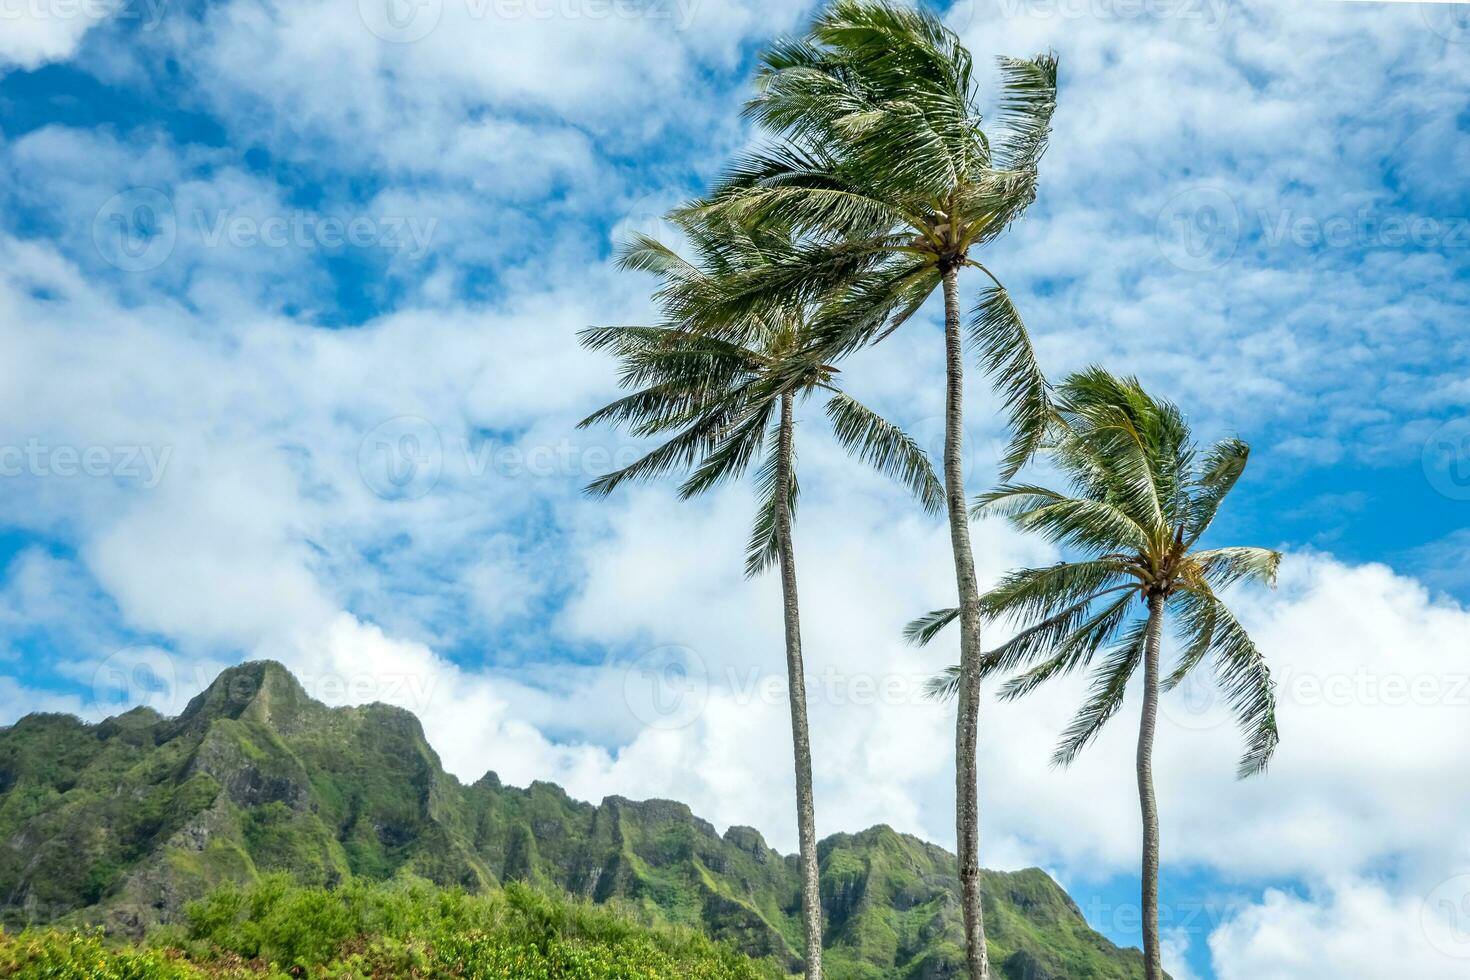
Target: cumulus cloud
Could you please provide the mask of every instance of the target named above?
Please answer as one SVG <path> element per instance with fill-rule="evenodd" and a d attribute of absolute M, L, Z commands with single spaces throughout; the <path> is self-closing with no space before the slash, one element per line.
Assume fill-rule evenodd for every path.
<path fill-rule="evenodd" d="M 1460 325 L 1466 296 L 1463 242 L 1470 233 L 1461 202 L 1442 190 L 1444 167 L 1466 152 L 1460 97 L 1470 73 L 1457 33 L 1415 4 L 1056 3 L 1043 0 L 978 0 L 957 5 L 950 16 L 977 50 L 1022 56 L 1053 47 L 1061 58 L 1063 89 L 1039 202 L 990 262 L 1016 291 L 1051 363 L 1065 368 L 1095 360 L 1127 365 L 1162 390 L 1189 393 L 1196 419 L 1254 434 L 1258 447 L 1279 449 L 1287 464 L 1312 468 L 1345 459 L 1380 463 L 1416 457 L 1426 433 L 1405 422 L 1464 405 L 1451 390 L 1423 386 L 1418 377 L 1470 356 Z M 1366 383 L 1376 392 L 1370 403 L 1359 396 Z"/>
<path fill-rule="evenodd" d="M 93 27 L 111 17 L 127 1 L 97 0 L 93 2 L 67 2 L 63 0 L 22 0 L 22 2 L 7 3 L 0 14 L 0 73 L 9 68 L 33 69 L 47 63 L 66 59 L 76 51 L 84 35 Z M 150 10 L 154 0 L 149 0 Z"/>
<path fill-rule="evenodd" d="M 1449 890 L 1441 889 L 1422 895 L 1395 896 L 1372 881 L 1342 881 L 1306 896 L 1271 889 L 1262 902 L 1220 927 L 1209 940 L 1220 980 L 1291 980 L 1311 976 L 1376 978 L 1404 976 L 1434 980 L 1464 977 L 1470 955 L 1465 901 L 1470 879 L 1462 879 Z"/>

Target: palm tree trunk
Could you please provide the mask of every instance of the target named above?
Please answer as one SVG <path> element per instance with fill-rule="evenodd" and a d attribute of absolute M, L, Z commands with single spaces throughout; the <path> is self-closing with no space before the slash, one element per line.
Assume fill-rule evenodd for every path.
<path fill-rule="evenodd" d="M 989 971 L 979 873 L 979 816 L 977 763 L 980 680 L 978 673 L 981 625 L 978 587 L 970 536 L 963 468 L 963 349 L 960 332 L 960 313 L 956 267 L 946 267 L 943 274 L 946 348 L 946 408 L 944 476 L 960 611 L 961 651 L 956 732 L 956 816 L 957 850 L 969 980 L 989 980 Z"/>
<path fill-rule="evenodd" d="M 810 740 L 799 617 L 799 609 L 789 496 L 792 476 L 793 396 L 789 393 L 782 396 L 776 474 L 776 527 L 783 593 L 785 636 L 795 766 L 803 915 L 805 930 L 805 980 L 819 980 L 822 976 L 822 951 L 823 933 Z"/>
<path fill-rule="evenodd" d="M 1144 697 L 1137 754 L 1137 776 L 1142 818 L 1142 898 L 1145 980 L 1162 980 L 1158 906 L 1160 851 L 1158 816 L 1152 773 L 1152 754 L 1157 718 L 1159 695 L 1160 640 L 1164 615 L 1162 595 L 1154 594 L 1148 600 L 1149 613 L 1145 641 Z"/>

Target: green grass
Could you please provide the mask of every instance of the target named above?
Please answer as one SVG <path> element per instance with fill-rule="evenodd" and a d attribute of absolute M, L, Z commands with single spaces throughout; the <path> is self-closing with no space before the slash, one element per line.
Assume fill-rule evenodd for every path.
<path fill-rule="evenodd" d="M 158 928 L 139 946 L 110 945 L 99 931 L 33 930 L 0 938 L 0 975 L 27 980 L 190 980 L 242 977 L 388 978 L 471 978 L 475 980 L 683 980 L 779 980 L 774 967 L 752 961 L 689 930 L 648 927 L 612 910 L 553 896 L 519 884 L 478 896 L 416 880 L 370 883 L 355 881 L 336 889 L 298 886 L 282 875 L 271 875 L 248 889 L 225 887 L 188 906 L 185 925 Z"/>

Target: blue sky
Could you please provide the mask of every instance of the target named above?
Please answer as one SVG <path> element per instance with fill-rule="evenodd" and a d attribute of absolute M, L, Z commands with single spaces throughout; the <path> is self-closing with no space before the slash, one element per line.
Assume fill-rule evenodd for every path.
<path fill-rule="evenodd" d="M 225 664 L 263 655 L 285 660 L 324 700 L 390 700 L 417 710 L 454 773 L 563 781 L 575 795 L 675 796 L 719 824 L 750 823 L 791 849 L 783 722 L 774 582 L 742 582 L 739 557 L 750 500 L 738 486 L 692 506 L 653 486 L 599 504 L 578 488 L 637 448 L 615 433 L 573 427 L 614 390 L 612 367 L 576 349 L 577 328 L 647 316 L 649 283 L 611 267 L 616 244 L 632 232 L 668 233 L 658 215 L 705 185 L 754 134 L 738 115 L 755 50 L 811 14 L 802 4 L 658 0 L 426 0 L 422 3 L 121 0 L 88 8 L 37 0 L 0 13 L 0 276 L 6 517 L 0 540 L 0 722 L 43 707 L 97 717 L 137 699 L 175 709 Z M 1466 782 L 1470 491 L 1470 191 L 1470 25 L 1462 5 L 1397 3 L 1226 3 L 1221 0 L 962 0 L 946 13 L 980 59 L 1055 49 L 1062 58 L 1061 102 L 1038 203 L 988 260 L 1012 288 L 1051 372 L 1097 361 L 1138 375 L 1185 407 L 1202 436 L 1241 434 L 1256 450 L 1215 536 L 1287 551 L 1282 587 L 1238 600 L 1283 683 L 1284 745 L 1271 776 L 1243 785 L 1229 778 L 1238 743 L 1207 689 L 1173 709 L 1160 763 L 1172 969 L 1177 977 L 1463 976 L 1470 958 L 1444 911 L 1470 893 Z M 850 465 L 814 424 L 804 427 L 801 550 L 823 833 L 881 823 L 949 843 L 948 717 L 914 692 L 949 652 L 906 650 L 897 629 L 948 595 L 944 533 L 891 487 Z M 1135 943 L 1136 819 L 1125 714 L 1084 762 L 1055 774 L 1044 760 L 1080 689 L 1063 687 L 1028 705 L 989 708 L 983 757 L 987 865 L 1047 867 L 1109 936 Z M 845 368 L 851 390 L 935 445 L 940 417 L 938 322 L 932 312 Z M 970 402 L 971 481 L 986 484 L 1000 433 L 991 397 L 975 384 Z M 1056 556 L 989 524 L 976 538 L 982 575 Z M 671 718 L 641 685 L 672 657 L 700 679 Z"/>

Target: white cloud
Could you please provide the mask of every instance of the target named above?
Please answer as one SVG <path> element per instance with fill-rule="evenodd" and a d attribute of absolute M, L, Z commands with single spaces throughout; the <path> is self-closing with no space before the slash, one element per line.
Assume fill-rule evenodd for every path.
<path fill-rule="evenodd" d="M 805 4 L 780 2 L 741 4 L 670 0 L 605 3 L 594 0 L 455 0 L 394 7 L 378 0 L 346 5 L 324 0 L 288 4 L 231 2 L 210 7 L 201 20 L 175 17 L 146 39 L 173 56 L 198 81 L 198 93 L 244 137 L 269 141 L 278 151 L 323 163 L 316 151 L 327 145 L 353 163 L 367 162 L 401 174 L 432 173 L 483 183 L 496 171 L 496 161 L 561 152 L 569 162 L 584 152 L 571 125 L 596 132 L 604 149 L 627 151 L 664 137 L 672 121 L 711 117 L 709 70 L 730 71 L 746 40 L 796 26 Z M 533 177 L 536 167 L 503 170 L 512 184 Z"/>
<path fill-rule="evenodd" d="M 1393 895 L 1373 881 L 1341 881 L 1307 897 L 1274 890 L 1268 891 L 1263 902 L 1224 924 L 1211 936 L 1210 946 L 1219 980 L 1293 980 L 1322 976 L 1374 980 L 1393 977 L 1413 977 L 1417 980 L 1447 980 L 1464 977 L 1470 966 L 1470 946 L 1465 928 L 1469 921 L 1463 888 L 1453 896 L 1455 921 L 1436 920 L 1435 895 Z"/>
<path fill-rule="evenodd" d="M 104 0 L 13 0 L 0 9 L 0 74 L 8 67 L 32 69 L 44 64 L 69 58 L 76 50 L 87 31 L 116 12 L 118 4 Z"/>
<path fill-rule="evenodd" d="M 1097 359 L 1135 371 L 1148 383 L 1184 399 L 1199 422 L 1251 433 L 1258 448 L 1280 447 L 1309 464 L 1416 458 L 1424 437 L 1405 421 L 1450 408 L 1454 391 L 1420 381 L 1451 362 L 1459 379 L 1469 356 L 1460 327 L 1467 296 L 1463 273 L 1464 208 L 1444 186 L 1443 176 L 1469 145 L 1458 122 L 1470 59 L 1432 27 L 1420 5 L 1050 2 L 1046 0 L 977 0 L 960 4 L 953 18 L 977 51 L 1024 55 L 1054 47 L 1061 59 L 1062 93 L 1038 202 L 1017 229 L 993 250 L 990 265 L 1014 290 L 1050 364 L 1061 370 Z M 1427 248 L 1383 232 L 1393 221 L 1434 223 Z M 1373 390 L 1372 407 L 1393 413 L 1395 425 L 1364 420 L 1364 390 Z M 1312 236 L 1330 231 L 1347 237 L 1324 247 Z"/>
<path fill-rule="evenodd" d="M 1191 945 L 1191 939 L 1186 928 L 1161 926 L 1161 958 L 1164 969 L 1173 980 L 1198 980 L 1198 976 L 1191 968 L 1186 957 Z"/>
<path fill-rule="evenodd" d="M 54 712 L 80 715 L 86 712 L 83 699 L 73 695 L 60 695 L 42 692 L 26 687 L 9 677 L 0 677 L 0 718 L 12 720 L 31 713 Z"/>

